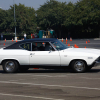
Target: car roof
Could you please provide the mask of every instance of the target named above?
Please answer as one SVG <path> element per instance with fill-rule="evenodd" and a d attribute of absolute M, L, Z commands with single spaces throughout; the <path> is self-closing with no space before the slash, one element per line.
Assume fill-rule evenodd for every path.
<path fill-rule="evenodd" d="M 39 41 L 43 42 L 44 40 L 44 42 L 48 41 L 46 42 L 51 41 L 56 41 L 58 39 L 54 38 L 36 38 L 32 39 L 27 39 L 19 42 L 30 42 L 35 41 Z"/>
<path fill-rule="evenodd" d="M 59 39 L 53 38 L 36 38 L 32 39 L 28 39 L 17 42 L 3 49 L 20 49 L 19 46 L 20 44 L 30 42 L 46 42 L 57 41 Z"/>

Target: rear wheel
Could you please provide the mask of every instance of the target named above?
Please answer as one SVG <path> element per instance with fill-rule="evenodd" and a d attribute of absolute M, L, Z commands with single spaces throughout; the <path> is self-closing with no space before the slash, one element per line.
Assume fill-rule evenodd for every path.
<path fill-rule="evenodd" d="M 13 73 L 17 71 L 18 71 L 18 63 L 15 61 L 11 60 L 7 60 L 3 62 L 3 70 L 8 73 Z"/>
<path fill-rule="evenodd" d="M 86 71 L 86 65 L 84 61 L 80 60 L 74 60 L 76 61 L 72 61 L 71 66 L 71 67 L 74 72 L 81 73 Z"/>

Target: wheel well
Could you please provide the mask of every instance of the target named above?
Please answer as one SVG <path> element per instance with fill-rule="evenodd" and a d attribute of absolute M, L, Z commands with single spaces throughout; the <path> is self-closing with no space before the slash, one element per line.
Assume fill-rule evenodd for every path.
<path fill-rule="evenodd" d="M 70 60 L 69 67 L 73 61 L 75 61 L 79 60 L 83 61 L 86 65 L 87 67 L 87 62 L 85 60 L 81 59 L 73 59 L 71 62 Z"/>
<path fill-rule="evenodd" d="M 7 60 L 15 61 L 19 64 L 17 65 L 20 65 L 18 61 L 14 59 L 4 59 L 3 61 L 2 59 L 1 65 L 2 65 L 4 61 L 9 61 Z"/>

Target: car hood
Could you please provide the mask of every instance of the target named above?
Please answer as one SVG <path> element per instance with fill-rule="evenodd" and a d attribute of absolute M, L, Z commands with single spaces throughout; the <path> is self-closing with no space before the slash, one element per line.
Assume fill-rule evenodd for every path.
<path fill-rule="evenodd" d="M 86 54 L 92 55 L 96 55 L 100 56 L 100 50 L 98 49 L 85 48 L 67 48 L 69 49 L 65 49 L 64 52 L 69 52 L 83 55 Z"/>

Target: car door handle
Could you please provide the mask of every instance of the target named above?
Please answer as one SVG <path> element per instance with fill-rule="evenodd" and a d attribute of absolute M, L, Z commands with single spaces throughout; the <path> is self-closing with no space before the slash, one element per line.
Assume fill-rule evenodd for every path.
<path fill-rule="evenodd" d="M 30 55 L 35 55 L 35 53 L 30 53 Z"/>

